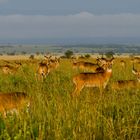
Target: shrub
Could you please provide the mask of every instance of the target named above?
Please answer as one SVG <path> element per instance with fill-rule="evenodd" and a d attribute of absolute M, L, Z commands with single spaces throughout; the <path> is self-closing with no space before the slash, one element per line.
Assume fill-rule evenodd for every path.
<path fill-rule="evenodd" d="M 85 58 L 87 58 L 87 59 L 91 57 L 90 54 L 85 54 Z"/>
<path fill-rule="evenodd" d="M 69 50 L 68 49 L 65 53 L 66 58 L 71 58 L 73 54 L 73 51 Z"/>

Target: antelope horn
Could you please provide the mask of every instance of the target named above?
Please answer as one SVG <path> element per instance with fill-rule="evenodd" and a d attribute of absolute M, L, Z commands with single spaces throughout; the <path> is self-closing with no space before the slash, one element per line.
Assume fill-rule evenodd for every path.
<path fill-rule="evenodd" d="M 136 73 L 137 71 L 134 66 L 134 62 L 133 65 L 133 69 Z"/>

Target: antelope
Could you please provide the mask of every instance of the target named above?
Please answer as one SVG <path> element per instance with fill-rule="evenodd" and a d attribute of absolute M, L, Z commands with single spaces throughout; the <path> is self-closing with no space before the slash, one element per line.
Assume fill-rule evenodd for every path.
<path fill-rule="evenodd" d="M 88 62 L 80 61 L 78 62 L 73 62 L 73 67 L 74 69 L 77 68 L 85 71 L 89 70 L 88 71 L 90 70 L 95 72 L 96 70 L 99 66 L 99 65 L 94 63 Z"/>
<path fill-rule="evenodd" d="M 85 70 L 90 70 L 94 72 L 103 72 L 104 70 L 104 68 L 102 67 L 105 63 L 106 62 L 105 58 L 101 57 L 103 58 L 98 58 L 96 59 L 97 63 L 86 62 L 82 61 L 78 62 L 73 62 L 73 68 L 77 68 Z"/>
<path fill-rule="evenodd" d="M 104 71 L 95 73 L 88 73 L 90 72 L 82 73 L 78 74 L 73 77 L 73 82 L 75 85 L 75 89 L 73 93 L 72 92 L 72 97 L 77 96 L 81 95 L 80 94 L 80 91 L 85 87 L 98 87 L 100 91 L 100 94 L 104 88 L 105 89 L 106 86 L 112 74 L 112 66 L 114 58 L 113 58 L 109 60 L 106 59 L 102 60 L 99 61 L 103 61 L 104 65 L 103 63 Z"/>
<path fill-rule="evenodd" d="M 97 64 L 100 66 L 96 68 L 95 72 L 104 72 L 105 71 L 104 66 L 106 63 L 106 61 L 110 61 L 108 60 L 102 56 L 101 58 L 97 57 L 96 62 L 97 60 Z"/>
<path fill-rule="evenodd" d="M 49 73 L 50 71 L 48 65 L 50 65 L 42 62 L 40 64 L 39 62 L 39 66 L 37 72 L 37 74 L 40 76 L 38 77 L 43 79 L 46 78 L 46 77 Z"/>
<path fill-rule="evenodd" d="M 55 59 L 51 59 L 51 55 L 50 57 L 45 56 L 43 57 L 47 58 L 40 63 L 39 62 L 39 66 L 37 71 L 38 75 L 42 77 L 43 79 L 46 78 L 46 77 L 50 72 L 51 71 L 59 66 L 59 58 L 58 60 L 55 56 Z"/>
<path fill-rule="evenodd" d="M 80 69 L 88 71 L 87 70 L 89 71 L 90 70 L 94 72 L 99 72 L 103 70 L 101 67 L 103 66 L 104 62 L 105 61 L 103 57 L 102 58 L 98 58 L 96 59 L 97 63 L 86 62 L 82 61 L 77 62 L 73 62 L 73 68 L 77 68 Z"/>
<path fill-rule="evenodd" d="M 43 61 L 47 61 L 45 62 L 50 64 L 50 67 L 57 68 L 58 67 L 60 62 L 60 58 L 54 57 L 52 59 L 52 56 L 47 57 L 49 56 L 44 56 L 46 59 Z M 52 66 L 51 67 L 51 65 L 52 65 Z"/>
<path fill-rule="evenodd" d="M 16 72 L 17 72 L 17 71 L 22 64 L 20 63 L 16 63 L 16 66 L 13 66 L 8 64 L 0 66 L 0 67 L 2 70 L 4 74 L 12 74 Z"/>
<path fill-rule="evenodd" d="M 117 90 L 129 88 L 136 88 L 140 87 L 140 71 L 138 71 L 135 69 L 134 68 L 134 64 L 133 66 L 132 73 L 136 76 L 136 80 L 119 80 L 115 82 L 113 82 L 111 86 L 112 86 L 112 89 Z"/>
<path fill-rule="evenodd" d="M 26 107 L 29 107 L 30 103 L 29 98 L 28 98 L 26 93 L 22 92 L 12 92 L 8 93 L 0 93 L 0 112 L 2 113 L 3 117 L 6 117 L 6 115 L 9 111 L 11 113 L 15 112 L 17 113 Z"/>
<path fill-rule="evenodd" d="M 134 57 L 134 62 L 140 62 L 140 57 Z"/>
<path fill-rule="evenodd" d="M 97 60 L 97 64 L 100 66 L 104 66 L 103 65 L 107 63 L 105 62 L 111 59 L 107 58 L 109 59 L 103 57 L 103 53 L 101 58 L 97 57 L 96 62 Z M 110 58 L 113 59 L 115 57 Z"/>
<path fill-rule="evenodd" d="M 49 65 L 50 71 L 57 68 L 59 65 L 60 60 L 59 59 L 55 57 L 54 59 L 50 59 L 49 61 Z"/>

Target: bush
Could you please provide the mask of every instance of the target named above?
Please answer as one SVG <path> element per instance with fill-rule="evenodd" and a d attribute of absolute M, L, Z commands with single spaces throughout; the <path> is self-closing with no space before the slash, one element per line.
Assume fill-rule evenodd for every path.
<path fill-rule="evenodd" d="M 34 59 L 34 55 L 30 55 L 29 59 Z"/>
<path fill-rule="evenodd" d="M 105 54 L 107 58 L 112 58 L 114 54 L 115 53 L 111 51 L 109 52 L 108 52 Z"/>
<path fill-rule="evenodd" d="M 86 59 L 87 57 L 87 59 L 91 57 L 90 54 L 86 54 L 85 57 Z"/>
<path fill-rule="evenodd" d="M 68 49 L 65 53 L 66 58 L 71 58 L 73 54 L 73 51 L 69 50 Z"/>

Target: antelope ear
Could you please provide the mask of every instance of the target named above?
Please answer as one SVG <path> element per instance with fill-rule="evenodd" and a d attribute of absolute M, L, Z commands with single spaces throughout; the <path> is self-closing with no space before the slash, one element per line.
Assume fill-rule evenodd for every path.
<path fill-rule="evenodd" d="M 114 63 L 114 59 L 110 62 L 113 64 Z"/>
<path fill-rule="evenodd" d="M 132 72 L 135 76 L 137 73 L 137 71 L 133 69 Z"/>
<path fill-rule="evenodd" d="M 112 65 L 114 63 L 114 59 L 116 58 L 112 57 L 110 61 L 111 61 Z"/>

